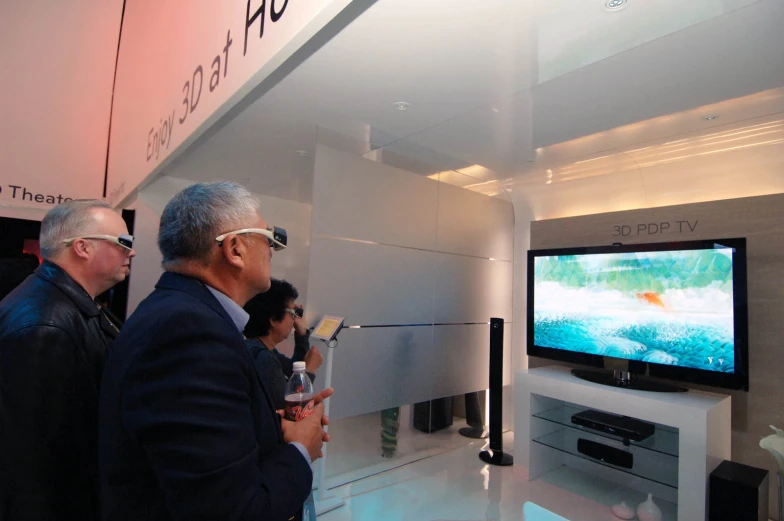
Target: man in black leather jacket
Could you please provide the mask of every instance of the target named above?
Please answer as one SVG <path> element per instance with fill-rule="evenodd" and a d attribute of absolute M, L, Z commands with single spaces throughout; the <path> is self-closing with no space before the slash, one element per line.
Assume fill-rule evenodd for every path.
<path fill-rule="evenodd" d="M 81 200 L 62 203 L 51 210 L 42 221 L 40 240 L 43 262 L 32 275 L 0 302 L 0 521 L 31 520 L 66 520 L 99 521 L 100 511 L 97 451 L 98 395 L 105 357 L 118 330 L 101 312 L 93 299 L 128 276 L 133 241 L 122 218 L 101 200 Z"/>

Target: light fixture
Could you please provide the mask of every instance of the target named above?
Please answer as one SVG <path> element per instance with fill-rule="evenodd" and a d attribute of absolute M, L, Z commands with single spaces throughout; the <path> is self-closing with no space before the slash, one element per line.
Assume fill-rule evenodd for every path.
<path fill-rule="evenodd" d="M 551 169 L 547 169 L 546 172 L 547 177 L 548 179 L 553 177 L 553 173 Z"/>
<path fill-rule="evenodd" d="M 399 102 L 395 102 L 393 105 L 395 109 L 399 111 L 403 111 L 407 110 L 410 106 L 410 104 L 406 102 L 400 101 Z"/>
<path fill-rule="evenodd" d="M 716 119 L 719 117 L 718 114 L 709 114 L 711 115 L 706 115 L 701 118 L 704 121 L 711 121 Z"/>
<path fill-rule="evenodd" d="M 628 5 L 628 0 L 605 0 L 604 7 L 607 11 L 614 12 L 618 11 L 624 8 Z"/>
<path fill-rule="evenodd" d="M 295 152 L 297 156 L 304 157 L 308 155 L 308 151 L 304 150 L 296 150 Z"/>

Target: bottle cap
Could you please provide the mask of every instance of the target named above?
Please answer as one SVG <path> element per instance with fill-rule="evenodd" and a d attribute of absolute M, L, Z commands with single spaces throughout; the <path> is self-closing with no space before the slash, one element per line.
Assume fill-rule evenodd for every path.
<path fill-rule="evenodd" d="M 293 362 L 293 369 L 295 372 L 298 371 L 303 371 L 303 373 L 306 369 L 306 363 L 303 361 Z"/>

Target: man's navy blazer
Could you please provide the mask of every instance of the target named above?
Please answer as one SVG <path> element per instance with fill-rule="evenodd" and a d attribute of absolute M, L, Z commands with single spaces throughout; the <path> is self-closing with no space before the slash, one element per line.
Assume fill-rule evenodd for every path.
<path fill-rule="evenodd" d="M 312 470 L 296 446 L 284 443 L 279 420 L 244 345 L 243 335 L 208 288 L 196 279 L 167 272 L 160 279 L 154 292 L 139 305 L 119 334 L 106 364 L 100 399 L 100 474 L 104 520 L 286 520 L 300 517 L 303 504 L 312 488 Z"/>

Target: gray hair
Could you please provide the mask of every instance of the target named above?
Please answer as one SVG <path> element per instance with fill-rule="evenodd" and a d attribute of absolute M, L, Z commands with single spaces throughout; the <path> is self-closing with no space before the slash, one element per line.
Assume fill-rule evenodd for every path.
<path fill-rule="evenodd" d="M 94 209 L 111 209 L 110 205 L 104 201 L 93 199 L 78 199 L 64 202 L 51 209 L 42 220 L 39 239 L 41 255 L 46 259 L 56 258 L 66 247 L 64 240 L 88 234 L 94 231 L 95 220 L 92 215 Z"/>
<path fill-rule="evenodd" d="M 209 259 L 209 254 L 216 244 L 215 238 L 220 234 L 234 230 L 252 226 L 257 218 L 259 202 L 244 186 L 232 182 L 220 181 L 219 182 L 199 183 L 189 186 L 178 193 L 168 202 L 161 215 L 158 237 L 158 246 L 163 256 L 163 264 L 164 268 L 181 261 L 197 261 L 205 266 Z"/>

